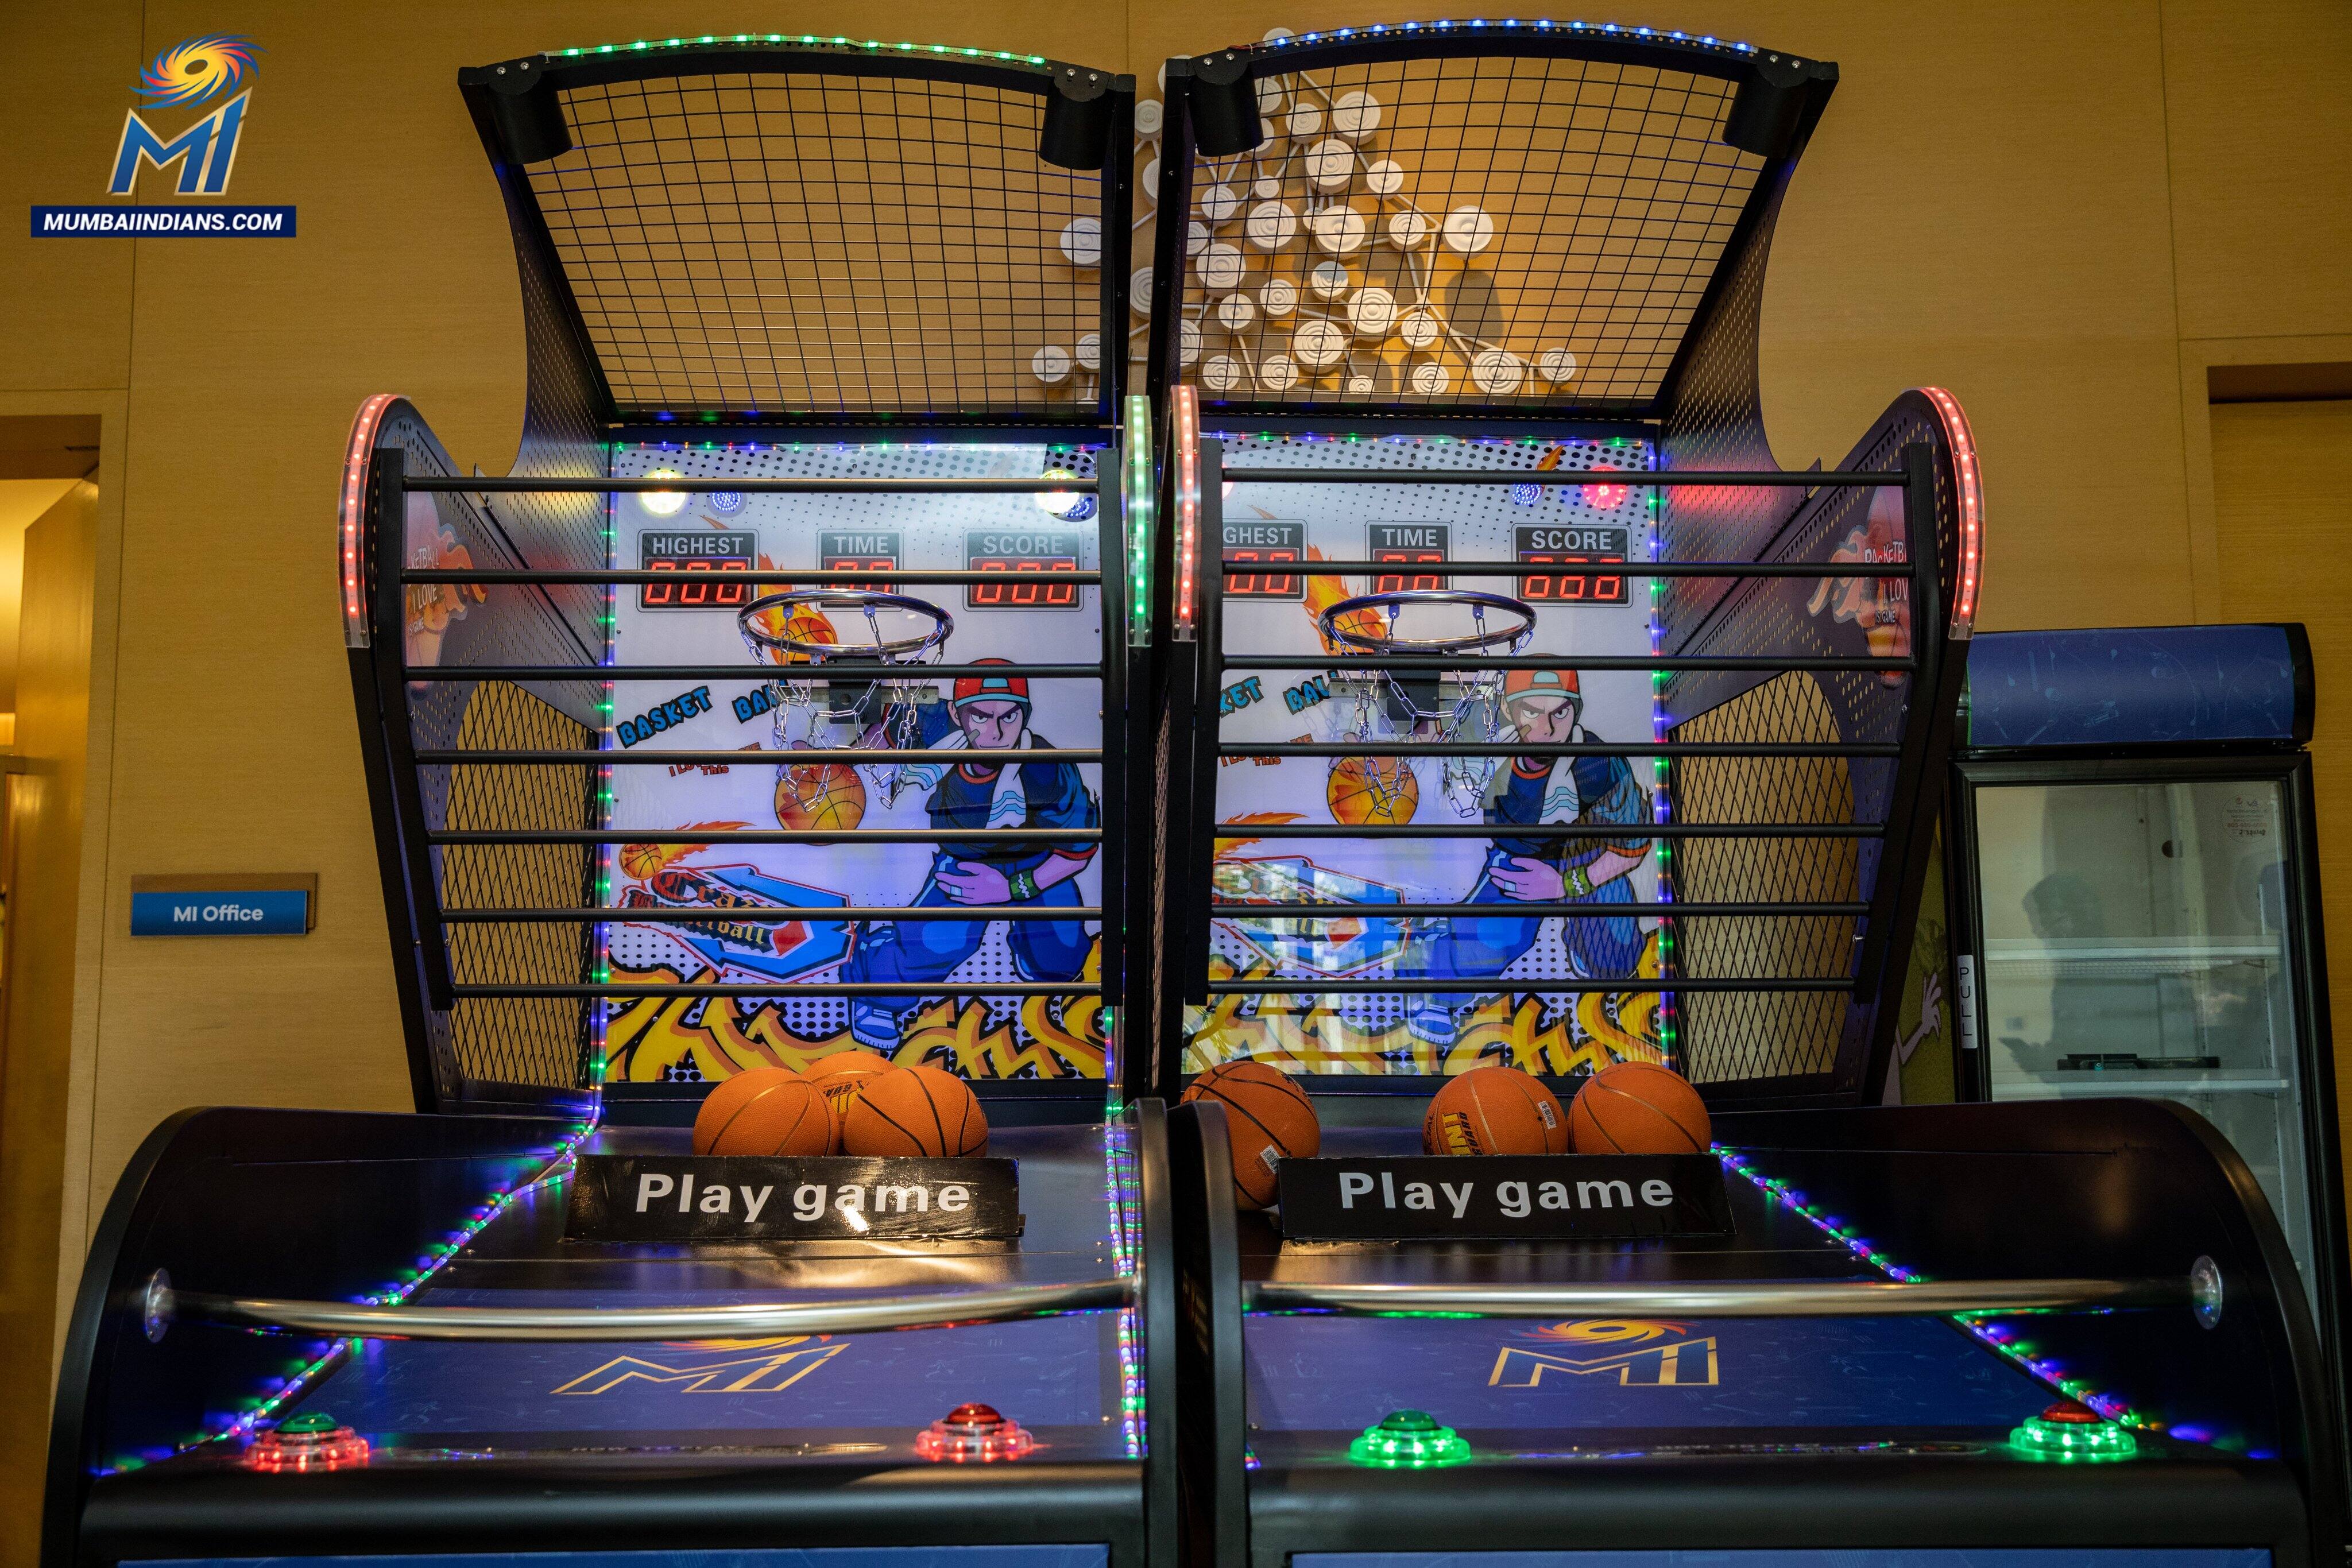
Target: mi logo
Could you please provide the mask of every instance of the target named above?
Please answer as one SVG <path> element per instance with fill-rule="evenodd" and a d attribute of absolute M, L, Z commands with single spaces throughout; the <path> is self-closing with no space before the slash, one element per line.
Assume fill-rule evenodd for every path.
<path fill-rule="evenodd" d="M 1506 1346 L 1500 1352 L 1490 1376 L 1489 1387 L 1537 1388 L 1547 1373 L 1581 1376 L 1613 1375 L 1620 1386 L 1714 1386 L 1719 1382 L 1717 1341 L 1711 1337 L 1621 1352 L 1588 1359 Z"/>
<path fill-rule="evenodd" d="M 676 1385 L 680 1393 L 766 1394 L 782 1392 L 848 1347 L 844 1343 L 816 1345 L 678 1368 L 631 1355 L 623 1355 L 552 1390 L 555 1395 L 593 1396 L 607 1393 L 633 1382 Z"/>
<path fill-rule="evenodd" d="M 166 140 L 145 122 L 137 110 L 129 110 L 117 149 L 109 190 L 114 195 L 131 194 L 142 159 L 161 173 L 177 160 L 181 164 L 177 190 L 180 194 L 216 194 L 225 191 L 232 172 L 249 103 L 250 89 L 237 91 L 256 68 L 260 47 L 248 37 L 214 34 L 190 37 L 161 51 L 142 70 L 135 88 L 149 108 L 193 108 L 233 93 L 225 102 L 175 137 Z"/>
<path fill-rule="evenodd" d="M 135 109 L 129 110 L 115 157 L 109 193 L 131 194 L 140 162 L 144 159 L 160 175 L 175 161 L 182 162 L 176 188 L 179 194 L 216 194 L 225 191 L 232 172 L 251 94 L 248 89 L 167 141 L 148 126 Z"/>

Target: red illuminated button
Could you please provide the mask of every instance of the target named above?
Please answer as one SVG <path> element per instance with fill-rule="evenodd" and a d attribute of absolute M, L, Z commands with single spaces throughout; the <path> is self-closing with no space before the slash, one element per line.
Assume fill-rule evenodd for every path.
<path fill-rule="evenodd" d="M 2069 1400 L 2051 1404 L 2042 1414 L 2040 1419 L 2049 1424 L 2090 1426 L 2101 1424 L 2104 1418 L 2081 1404 Z"/>
<path fill-rule="evenodd" d="M 939 1462 L 987 1462 L 1016 1459 L 1029 1454 L 1038 1446 L 1026 1430 L 985 1404 L 962 1404 L 918 1436 L 915 1446 L 919 1456 Z"/>
<path fill-rule="evenodd" d="M 367 1464 L 371 1448 L 366 1439 L 323 1413 L 299 1415 L 257 1435 L 241 1461 L 246 1468 L 270 1473 L 301 1473 L 335 1470 Z"/>

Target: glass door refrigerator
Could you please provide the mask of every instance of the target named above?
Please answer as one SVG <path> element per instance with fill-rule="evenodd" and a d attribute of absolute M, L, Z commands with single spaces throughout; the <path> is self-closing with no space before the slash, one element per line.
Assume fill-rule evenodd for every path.
<path fill-rule="evenodd" d="M 2125 1094 L 2172 1100 L 2196 1110 L 2235 1145 L 2270 1200 L 2294 1252 L 2339 1390 L 2344 1363 L 2345 1233 L 2311 781 L 2312 663 L 2303 626 L 2285 624 L 1986 633 L 1972 643 L 1950 793 L 1951 915 L 1959 1098 L 1999 1101 Z"/>

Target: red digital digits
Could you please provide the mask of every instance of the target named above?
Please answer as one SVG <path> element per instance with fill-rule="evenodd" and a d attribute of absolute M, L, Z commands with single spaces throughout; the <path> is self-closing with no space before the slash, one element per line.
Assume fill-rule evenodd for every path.
<path fill-rule="evenodd" d="M 1296 577 L 1292 574 L 1267 573 L 1234 574 L 1227 578 L 1227 595 L 1234 597 L 1252 596 L 1288 596 L 1295 591 Z M 1223 558 L 1229 562 L 1296 563 L 1300 558 L 1296 549 L 1281 548 L 1265 549 L 1233 549 Z"/>
<path fill-rule="evenodd" d="M 1078 564 L 1072 557 L 1037 558 L 982 557 L 972 560 L 973 569 L 983 573 L 1006 573 L 1008 581 L 973 584 L 971 603 L 975 607 L 1074 607 L 1077 602 L 1077 584 L 1041 580 L 1046 573 L 1076 573 Z"/>
<path fill-rule="evenodd" d="M 749 601 L 749 583 L 714 582 L 708 574 L 715 572 L 747 572 L 750 562 L 739 559 L 656 559 L 648 563 L 648 570 L 680 574 L 676 581 L 657 581 L 642 586 L 639 608 L 738 608 Z"/>
<path fill-rule="evenodd" d="M 1439 590 L 1443 585 L 1442 576 L 1434 574 L 1415 574 L 1411 577 L 1408 591 L 1406 574 L 1382 574 L 1375 579 L 1372 593 L 1379 594 L 1404 591 L 1424 591 Z M 1384 563 L 1409 564 L 1441 563 L 1446 559 L 1442 552 L 1382 549 L 1375 552 L 1373 559 Z"/>
<path fill-rule="evenodd" d="M 826 557 L 823 562 L 823 569 L 829 571 L 869 570 L 879 571 L 891 571 L 897 569 L 898 563 L 895 558 L 887 556 L 866 558 L 848 557 Z M 884 582 L 845 582 L 839 586 L 856 591 L 890 591 L 890 585 Z"/>
<path fill-rule="evenodd" d="M 1527 578 L 1523 596 L 1529 601 L 1564 602 L 1623 603 L 1627 601 L 1627 583 L 1622 572 L 1603 575 L 1583 574 Z M 1541 565 L 1623 565 L 1623 557 L 1613 555 L 1588 555 L 1522 552 L 1522 561 Z"/>

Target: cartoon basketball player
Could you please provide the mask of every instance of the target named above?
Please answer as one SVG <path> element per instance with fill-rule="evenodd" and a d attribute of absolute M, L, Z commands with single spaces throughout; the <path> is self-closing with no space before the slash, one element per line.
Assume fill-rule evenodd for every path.
<path fill-rule="evenodd" d="M 1021 827 L 1090 830 L 1099 826 L 1099 810 L 1075 765 L 1057 762 L 1019 762 L 1013 753 L 1052 743 L 1027 729 L 1032 700 L 1025 678 L 991 674 L 957 679 L 950 703 L 926 702 L 918 710 L 917 744 L 936 752 L 961 752 L 957 759 L 907 765 L 900 773 L 910 788 L 928 793 L 930 822 L 940 830 Z M 940 841 L 929 873 L 912 904 L 921 908 L 1029 904 L 1074 907 L 1082 902 L 1074 880 L 1094 857 L 1094 842 L 982 840 Z M 980 949 L 986 921 L 910 920 L 866 923 L 840 977 L 849 982 L 908 982 L 912 988 L 938 982 Z M 1083 920 L 1024 919 L 1009 922 L 1009 944 L 1022 977 L 1034 981 L 1076 980 L 1093 943 Z M 855 998 L 851 1005 L 851 1032 L 861 1044 L 886 1049 L 898 1042 L 901 1016 L 917 1003 L 913 995 Z M 978 754 L 1008 754 L 984 762 Z"/>
<path fill-rule="evenodd" d="M 1647 856 L 1650 841 L 1621 838 L 1514 837 L 1503 832 L 1492 841 L 1481 877 L 1465 903 L 1633 903 L 1635 896 L 1628 876 Z M 1650 800 L 1622 756 L 1564 758 L 1520 757 L 1497 770 L 1485 795 L 1484 819 L 1497 827 L 1565 823 L 1629 825 L 1650 821 Z M 1399 977 L 1486 978 L 1498 974 L 1529 949 L 1540 930 L 1541 918 L 1489 915 L 1444 918 L 1404 951 L 1394 965 Z M 1530 744 L 1570 744 L 1595 739 L 1580 727 L 1582 698 L 1575 672 L 1511 671 L 1505 680 L 1505 710 L 1520 741 Z M 1630 916 L 1570 919 L 1564 923 L 1564 945 L 1577 974 L 1584 978 L 1633 975 L 1644 938 L 1637 919 Z M 1475 999 L 1465 994 L 1420 997 L 1408 1026 L 1416 1038 L 1439 1046 L 1452 1044 L 1457 1033 L 1456 1011 Z"/>

